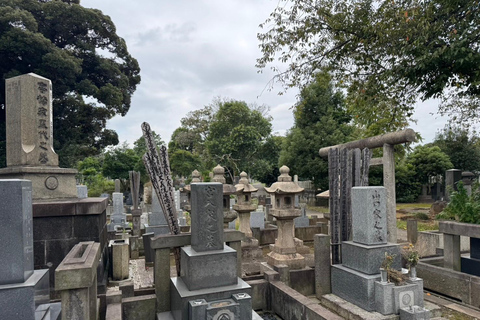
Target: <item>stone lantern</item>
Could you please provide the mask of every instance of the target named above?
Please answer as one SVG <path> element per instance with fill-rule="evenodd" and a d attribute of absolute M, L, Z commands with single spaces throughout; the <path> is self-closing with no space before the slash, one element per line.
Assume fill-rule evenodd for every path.
<path fill-rule="evenodd" d="M 255 205 L 253 205 L 251 201 L 252 197 L 252 193 L 258 191 L 248 181 L 248 177 L 247 173 L 243 172 L 239 174 L 240 176 L 239 184 L 235 185 L 237 196 L 237 204 L 233 206 L 234 210 L 238 212 L 240 223 L 240 231 L 244 233 L 247 239 L 252 239 L 253 236 L 250 225 L 250 213 L 256 209 Z M 243 240 L 242 243 L 243 246 Z"/>
<path fill-rule="evenodd" d="M 219 182 L 223 184 L 223 215 L 224 229 L 227 229 L 229 223 L 237 218 L 237 215 L 235 211 L 230 209 L 230 195 L 235 194 L 237 189 L 232 185 L 226 184 L 226 180 L 224 176 L 225 170 L 222 166 L 218 165 L 213 169 L 213 175 L 212 182 Z"/>
<path fill-rule="evenodd" d="M 273 183 L 271 187 L 265 189 L 273 198 L 272 204 L 273 206 L 269 213 L 277 219 L 278 236 L 272 248 L 272 252 L 267 255 L 267 263 L 273 266 L 286 265 L 291 269 L 300 269 L 305 267 L 305 258 L 297 252 L 294 236 L 294 218 L 301 216 L 301 209 L 295 208 L 294 203 L 295 195 L 301 193 L 305 190 L 294 183 L 289 175 L 290 170 L 287 166 L 283 166 L 279 169 L 281 174 L 278 178 L 278 182 Z"/>
<path fill-rule="evenodd" d="M 185 185 L 184 189 L 187 194 L 187 203 L 184 207 L 184 208 L 187 212 L 191 213 L 191 186 L 190 184 L 186 186 Z M 194 170 L 191 175 L 192 175 L 192 178 L 191 183 L 196 183 L 201 182 L 200 177 L 200 173 L 198 170 Z"/>

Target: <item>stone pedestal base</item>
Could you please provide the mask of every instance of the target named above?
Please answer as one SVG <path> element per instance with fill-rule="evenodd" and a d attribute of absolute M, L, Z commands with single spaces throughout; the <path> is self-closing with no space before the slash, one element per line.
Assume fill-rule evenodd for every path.
<path fill-rule="evenodd" d="M 305 267 L 305 258 L 301 255 L 296 253 L 284 254 L 279 253 L 272 251 L 267 256 L 267 263 L 270 265 L 275 266 L 282 265 L 286 265 L 288 266 L 290 270 L 301 269 Z"/>
<path fill-rule="evenodd" d="M 242 240 L 242 275 L 246 275 L 248 276 L 258 274 L 261 272 L 260 263 L 264 262 L 263 251 L 259 248 L 258 244 L 258 240 L 254 239 L 258 245 L 244 245 L 244 243 Z"/>
<path fill-rule="evenodd" d="M 179 277 L 175 278 L 171 278 L 170 293 L 171 291 L 171 314 L 174 320 L 187 320 L 191 319 L 189 316 L 189 302 L 191 301 L 203 299 L 208 302 L 230 299 L 233 294 L 238 294 L 245 293 L 251 296 L 252 294 L 252 290 L 250 286 L 240 278 L 238 278 L 237 284 L 213 288 L 189 291 L 184 281 Z M 169 319 L 168 317 L 158 319 Z"/>
<path fill-rule="evenodd" d="M 379 274 L 380 262 L 384 260 L 386 251 L 390 255 L 396 255 L 392 264 L 392 269 L 401 270 L 401 260 L 400 245 L 391 243 L 379 245 L 366 245 L 349 241 L 344 241 L 342 244 L 342 264 L 347 267 L 366 274 Z"/>
<path fill-rule="evenodd" d="M 0 169 L 0 179 L 24 179 L 32 181 L 32 200 L 43 199 L 54 199 L 77 198 L 77 192 L 75 175 L 77 174 L 77 170 L 64 168 L 44 166 L 46 167 L 9 167 Z"/>
<path fill-rule="evenodd" d="M 2 306 L 0 319 L 21 319 L 27 320 L 44 319 L 40 316 L 50 315 L 49 319 L 56 320 L 58 317 L 58 306 L 54 310 L 50 310 L 50 304 L 49 269 L 35 270 L 33 274 L 23 283 L 0 285 L 0 300 Z"/>

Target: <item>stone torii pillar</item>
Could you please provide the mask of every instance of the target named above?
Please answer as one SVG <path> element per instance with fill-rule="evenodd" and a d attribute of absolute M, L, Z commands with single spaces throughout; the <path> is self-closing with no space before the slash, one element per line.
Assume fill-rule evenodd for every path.
<path fill-rule="evenodd" d="M 328 157 L 328 150 L 337 148 L 340 149 L 351 149 L 358 148 L 362 149 L 367 148 L 371 149 L 383 147 L 383 158 L 372 158 L 370 165 L 383 165 L 383 169 L 384 187 L 386 188 L 387 208 L 387 220 L 388 242 L 397 243 L 396 214 L 395 178 L 394 145 L 410 142 L 414 142 L 416 139 L 416 132 L 412 129 L 409 128 L 401 131 L 393 132 L 364 139 L 354 141 L 343 144 L 322 148 L 318 151 L 321 157 Z"/>

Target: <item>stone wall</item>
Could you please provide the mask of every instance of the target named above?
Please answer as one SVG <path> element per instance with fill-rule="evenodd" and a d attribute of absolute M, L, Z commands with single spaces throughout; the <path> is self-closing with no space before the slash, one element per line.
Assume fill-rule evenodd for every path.
<path fill-rule="evenodd" d="M 55 269 L 76 244 L 83 241 L 94 241 L 100 243 L 101 259 L 97 272 L 98 272 L 99 293 L 104 293 L 107 274 L 104 274 L 108 259 L 107 250 L 106 210 L 108 198 L 86 198 L 84 199 L 75 199 L 51 201 L 39 201 L 33 202 L 33 228 L 34 250 L 34 265 L 35 269 L 50 268 L 50 288 L 55 288 L 54 281 Z"/>

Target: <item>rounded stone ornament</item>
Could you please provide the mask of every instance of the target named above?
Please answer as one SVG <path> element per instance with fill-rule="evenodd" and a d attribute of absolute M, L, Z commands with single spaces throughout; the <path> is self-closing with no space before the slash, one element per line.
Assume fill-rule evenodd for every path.
<path fill-rule="evenodd" d="M 57 189 L 59 182 L 58 184 L 58 179 L 54 176 L 49 176 L 45 181 L 45 185 L 47 189 L 52 190 L 53 190 Z"/>

